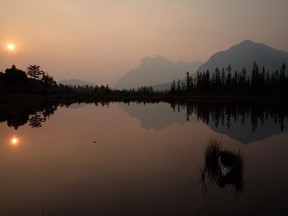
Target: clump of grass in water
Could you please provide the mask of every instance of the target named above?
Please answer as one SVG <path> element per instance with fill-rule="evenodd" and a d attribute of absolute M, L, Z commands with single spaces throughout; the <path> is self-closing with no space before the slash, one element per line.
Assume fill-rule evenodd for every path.
<path fill-rule="evenodd" d="M 208 141 L 208 146 L 205 151 L 205 167 L 209 168 L 210 172 L 208 172 L 209 177 L 213 179 L 214 178 L 217 176 L 218 166 L 218 159 L 219 155 L 222 150 L 222 146 L 221 139 L 219 139 L 213 138 Z"/>
<path fill-rule="evenodd" d="M 212 138 L 208 141 L 208 145 L 204 153 L 205 159 L 205 166 L 203 170 L 199 167 L 202 186 L 202 191 L 207 193 L 207 188 L 205 178 L 206 180 L 206 176 L 212 181 L 213 181 L 221 187 L 225 187 L 226 185 L 230 185 L 235 187 L 236 193 L 242 192 L 244 188 L 243 177 L 244 168 L 243 157 L 240 151 L 236 154 L 231 151 L 223 150 L 222 143 L 221 139 Z"/>

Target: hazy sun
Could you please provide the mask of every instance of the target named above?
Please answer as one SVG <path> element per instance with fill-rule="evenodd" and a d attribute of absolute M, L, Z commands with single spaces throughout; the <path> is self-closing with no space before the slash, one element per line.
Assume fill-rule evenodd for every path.
<path fill-rule="evenodd" d="M 11 144 L 15 146 L 16 145 L 17 145 L 19 140 L 17 139 L 19 138 L 14 137 L 13 138 L 12 137 L 10 141 L 11 143 Z"/>
<path fill-rule="evenodd" d="M 15 49 L 15 45 L 11 43 L 10 42 L 7 46 L 7 48 L 9 51 L 13 51 Z"/>

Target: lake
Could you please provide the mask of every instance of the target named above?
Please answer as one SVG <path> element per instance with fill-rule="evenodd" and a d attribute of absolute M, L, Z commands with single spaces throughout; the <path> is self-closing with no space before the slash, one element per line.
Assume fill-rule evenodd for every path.
<path fill-rule="evenodd" d="M 0 168 L 1 172 L 0 183 L 0 215 L 10 216 L 19 215 L 55 215 L 59 216 L 88 215 L 112 216 L 123 215 L 127 216 L 184 215 L 288 215 L 288 119 L 287 112 L 280 109 L 281 105 L 266 107 L 256 104 L 239 106 L 235 103 L 231 105 L 213 103 L 183 104 L 161 103 L 125 103 L 73 104 L 68 107 L 62 106 L 54 107 L 47 115 L 47 110 L 21 114 L 12 112 L 0 115 Z M 219 168 L 213 173 L 207 164 L 207 149 L 211 140 L 221 140 L 221 151 L 241 157 L 242 169 L 236 180 L 219 177 Z"/>

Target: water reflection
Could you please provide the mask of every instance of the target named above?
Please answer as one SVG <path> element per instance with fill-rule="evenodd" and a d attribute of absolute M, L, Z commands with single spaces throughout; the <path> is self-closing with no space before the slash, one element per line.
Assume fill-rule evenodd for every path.
<path fill-rule="evenodd" d="M 3 105 L 0 106 L 0 122 L 7 122 L 8 127 L 12 127 L 17 130 L 21 126 L 28 124 L 31 128 L 37 128 L 42 127 L 43 123 L 45 123 L 56 111 L 58 106 L 62 107 L 62 106 L 74 108 L 79 108 L 88 104 L 84 103 L 75 103 L 73 104 L 69 103 L 61 104 L 58 102 L 52 102 L 34 103 L 24 102 L 26 103 L 18 102 L 20 103 L 15 103 Z M 108 107 L 110 102 L 104 101 L 103 102 L 93 102 L 96 107 L 100 105 Z"/>
<path fill-rule="evenodd" d="M 158 130 L 165 128 L 175 122 L 182 124 L 186 122 L 197 123 L 199 122 L 207 125 L 216 132 L 221 134 L 225 134 L 234 139 L 244 144 L 252 143 L 252 142 L 265 139 L 271 136 L 285 132 L 288 132 L 287 123 L 288 125 L 288 103 L 285 101 L 272 101 L 267 102 L 263 101 L 212 101 L 202 100 L 204 101 L 183 102 L 181 103 L 177 102 L 168 104 L 161 103 L 154 106 L 150 105 L 140 106 L 136 104 L 119 104 L 120 108 L 126 111 L 131 117 L 135 117 L 139 119 L 143 127 L 149 129 L 154 128 Z M 172 107 L 173 113 L 169 112 L 169 107 Z"/>
<path fill-rule="evenodd" d="M 58 104 L 45 103 L 39 104 L 31 104 L 27 103 L 25 104 L 9 104 L 4 106 L 0 106 L 0 122 L 7 122 L 8 127 L 14 127 L 12 128 L 17 129 L 21 126 L 26 125 L 24 124 L 29 124 L 30 127 L 34 128 L 38 128 L 42 126 L 42 125 L 57 109 Z"/>
<path fill-rule="evenodd" d="M 208 161 L 217 161 L 218 171 L 214 169 L 213 163 L 206 163 L 204 152 L 212 152 L 206 149 L 207 137 L 218 136 L 204 123 L 191 123 L 198 120 L 195 114 L 190 116 L 189 123 L 186 122 L 185 115 L 186 108 L 174 113 L 169 103 L 149 104 L 119 104 L 127 107 L 133 111 L 135 116 L 142 112 L 149 121 L 155 119 L 160 131 L 144 129 L 149 124 L 140 125 L 138 120 L 129 116 L 115 104 L 104 104 L 98 103 L 98 107 L 92 104 L 86 106 L 73 104 L 73 108 L 58 107 L 51 121 L 46 120 L 39 129 L 31 129 L 28 123 L 16 131 L 1 123 L 0 167 L 1 173 L 0 186 L 1 193 L 4 198 L 0 203 L 0 215 L 48 215 L 46 209 L 59 215 L 132 215 L 264 215 L 283 215 L 283 210 L 286 215 L 288 183 L 287 134 L 275 136 L 252 145 L 243 146 L 226 136 L 223 136 L 223 144 Z M 245 173 L 236 172 L 232 176 L 231 167 L 240 164 L 234 156 L 239 148 L 245 157 Z M 209 193 L 203 196 L 199 182 L 199 172 L 195 163 L 201 162 L 203 184 Z M 173 124 L 161 130 L 168 122 L 175 122 L 179 118 L 183 119 L 183 125 Z M 21 140 L 15 148 L 10 142 L 12 135 Z M 240 195 L 234 195 L 243 191 L 244 179 L 248 189 Z M 40 213 L 40 202 L 45 208 L 45 213 Z M 98 144 L 91 144 L 94 140 Z M 228 151 L 236 149 L 235 152 Z"/>
<path fill-rule="evenodd" d="M 195 114 L 197 115 L 197 119 L 208 125 L 212 123 L 216 128 L 220 126 L 224 126 L 228 129 L 230 129 L 232 124 L 240 121 L 242 125 L 247 124 L 251 127 L 252 132 L 255 132 L 258 127 L 264 124 L 270 117 L 282 132 L 285 127 L 285 122 L 287 125 L 288 113 L 288 103 L 285 101 L 279 101 L 275 102 L 267 101 L 219 101 L 199 101 L 195 102 L 175 103 L 171 103 L 171 106 L 174 111 L 186 110 L 186 118 L 189 122 L 190 117 Z"/>
<path fill-rule="evenodd" d="M 135 117 L 139 119 L 143 127 L 148 129 L 153 128 L 160 130 L 175 122 L 182 124 L 186 122 L 190 122 L 194 123 L 201 122 L 207 125 L 216 132 L 221 134 L 225 134 L 234 139 L 246 144 L 267 138 L 273 135 L 285 132 L 288 132 L 287 124 L 288 122 L 288 103 L 285 101 L 270 102 L 260 101 L 212 101 L 202 100 L 204 101 L 159 103 L 155 104 L 149 103 L 150 104 L 140 102 L 134 103 L 119 103 L 119 107 L 127 112 L 131 117 Z M 49 103 L 38 104 L 11 105 L 0 106 L 0 122 L 6 122 L 9 127 L 17 128 L 26 124 L 33 128 L 40 128 L 46 120 L 57 110 L 59 103 Z M 102 106 L 109 107 L 109 102 L 99 102 L 93 103 L 97 106 Z"/>
<path fill-rule="evenodd" d="M 242 192 L 244 187 L 243 180 L 243 174 L 244 170 L 243 157 L 240 152 L 236 153 L 232 152 L 233 151 L 224 150 L 221 143 L 221 140 L 217 139 L 210 139 L 207 147 L 204 153 L 205 155 L 205 162 L 204 169 L 200 167 L 201 181 L 203 192 L 207 193 L 208 189 L 207 188 L 206 180 L 208 179 L 216 184 L 222 188 L 226 186 L 231 186 L 235 189 L 236 193 Z"/>

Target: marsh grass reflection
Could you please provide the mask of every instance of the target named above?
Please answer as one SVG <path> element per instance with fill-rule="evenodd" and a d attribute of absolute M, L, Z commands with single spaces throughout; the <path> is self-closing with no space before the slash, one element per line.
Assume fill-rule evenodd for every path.
<path fill-rule="evenodd" d="M 244 170 L 244 163 L 242 154 L 239 152 L 235 153 L 231 151 L 225 150 L 223 149 L 221 139 L 214 139 L 216 138 L 208 140 L 208 145 L 204 153 L 205 158 L 205 162 L 204 169 L 199 166 L 201 184 L 203 193 L 207 193 L 208 191 L 206 181 L 208 178 L 212 182 L 216 183 L 220 187 L 222 188 L 226 186 L 230 186 L 234 187 L 237 194 L 243 192 L 244 186 L 243 174 Z"/>

